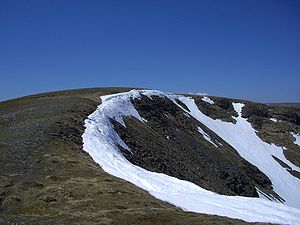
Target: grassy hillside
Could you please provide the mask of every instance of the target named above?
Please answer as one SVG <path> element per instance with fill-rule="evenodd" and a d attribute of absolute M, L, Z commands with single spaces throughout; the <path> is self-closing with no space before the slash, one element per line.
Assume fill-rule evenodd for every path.
<path fill-rule="evenodd" d="M 125 181 L 111 176 L 103 171 L 82 149 L 82 141 L 81 136 L 84 130 L 84 119 L 95 110 L 100 101 L 98 96 L 129 90 L 125 88 L 112 88 L 100 89 L 86 89 L 49 93 L 25 97 L 0 103 L 0 224 L 131 224 L 247 224 L 242 221 L 215 216 L 211 216 L 184 212 L 177 208 L 154 198 L 144 191 Z"/>

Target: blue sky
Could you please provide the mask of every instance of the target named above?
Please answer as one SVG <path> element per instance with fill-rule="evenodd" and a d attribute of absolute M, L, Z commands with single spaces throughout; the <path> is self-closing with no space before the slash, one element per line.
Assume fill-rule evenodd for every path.
<path fill-rule="evenodd" d="M 259 0 L 231 1 L 220 0 L 194 1 L 184 0 L 180 1 L 152 0 L 101 1 L 27 0 L 20 1 L 0 0 L 0 100 L 47 91 L 86 87 L 125 86 L 150 88 L 179 93 L 190 92 L 205 92 L 214 95 L 248 99 L 263 102 L 300 102 L 300 1 L 292 0 Z"/>

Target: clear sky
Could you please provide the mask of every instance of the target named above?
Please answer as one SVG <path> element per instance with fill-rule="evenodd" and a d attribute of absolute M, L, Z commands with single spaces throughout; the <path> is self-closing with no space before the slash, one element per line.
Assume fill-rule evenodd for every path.
<path fill-rule="evenodd" d="M 300 1 L 292 0 L 238 0 L 234 1 L 226 0 L 183 0 L 179 1 L 173 0 L 119 0 L 94 1 L 86 0 L 79 1 L 73 0 L 0 0 L 0 100 L 41 92 L 86 87 L 119 86 L 143 87 L 178 93 L 195 92 L 204 92 L 214 95 L 248 99 L 263 102 L 300 102 Z"/>

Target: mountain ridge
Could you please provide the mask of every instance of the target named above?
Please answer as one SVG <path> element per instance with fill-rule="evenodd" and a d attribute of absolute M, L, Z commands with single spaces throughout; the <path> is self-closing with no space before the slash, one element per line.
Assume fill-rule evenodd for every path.
<path fill-rule="evenodd" d="M 241 216 L 238 208 L 235 212 L 233 205 L 220 211 L 218 207 L 212 208 L 208 211 L 195 205 L 203 206 L 203 204 L 207 207 L 217 205 L 220 198 L 227 203 L 238 199 L 234 197 L 230 201 L 227 197 L 217 196 L 207 205 L 200 201 L 211 194 L 195 187 L 195 193 L 188 197 L 193 184 L 183 183 L 161 175 L 165 170 L 168 175 L 174 175 L 164 169 L 169 168 L 170 161 L 161 166 L 161 160 L 166 153 L 166 149 L 162 150 L 156 159 L 152 157 L 149 161 L 137 164 L 147 170 L 144 170 L 127 162 L 119 151 L 120 146 L 124 149 L 122 153 L 128 153 L 126 158 L 135 165 L 137 163 L 130 156 L 135 157 L 139 144 L 132 140 L 123 142 L 124 136 L 120 138 L 118 134 L 117 124 L 125 130 L 130 130 L 128 118 L 136 118 L 137 122 L 134 126 L 138 129 L 131 133 L 133 137 L 140 137 L 141 142 L 146 144 L 139 148 L 146 151 L 136 157 L 143 162 L 149 153 L 156 152 L 162 144 L 154 145 L 159 142 L 160 138 L 152 138 L 146 143 L 150 133 L 144 136 L 139 132 L 145 123 L 145 129 L 157 134 L 151 127 L 151 119 L 157 120 L 157 124 L 162 124 L 161 129 L 166 129 L 166 123 L 156 118 L 160 111 L 169 119 L 171 114 L 164 114 L 175 110 L 167 103 L 159 104 L 157 99 L 165 99 L 181 108 L 184 117 L 193 117 L 204 124 L 233 146 L 238 151 L 239 155 L 255 165 L 269 176 L 277 193 L 263 193 L 262 197 L 282 202 L 286 201 L 287 205 L 297 206 L 299 179 L 282 167 L 272 156 L 274 155 L 291 166 L 292 170 L 300 171 L 298 167 L 289 162 L 283 155 L 283 149 L 274 145 L 267 144 L 260 139 L 251 125 L 242 115 L 242 109 L 246 105 L 242 103 L 232 103 L 234 109 L 239 117 L 231 116 L 237 123 L 212 119 L 200 112 L 193 98 L 168 94 L 153 90 L 137 91 L 133 90 L 129 92 L 101 97 L 102 103 L 86 122 L 87 131 L 84 135 L 84 148 L 104 170 L 118 177 L 125 179 L 150 192 L 155 196 L 185 209 L 198 212 L 215 213 L 235 218 L 241 218 L 248 221 L 281 222 L 296 224 L 297 210 L 295 211 L 294 220 L 285 220 L 286 215 L 272 219 L 266 215 L 258 216 L 255 221 L 255 208 L 266 207 L 269 203 L 257 201 L 262 206 L 244 206 L 246 211 L 254 210 L 251 216 Z M 195 180 L 191 180 L 191 173 L 187 173 L 187 176 L 180 177 L 181 172 L 187 170 L 183 166 L 175 177 L 195 183 Z M 159 174 L 149 172 L 149 165 L 152 161 L 157 166 Z M 195 156 L 182 155 L 174 161 L 185 160 L 185 157 L 195 160 Z M 278 214 L 283 209 L 281 205 L 273 203 L 272 208 L 280 207 L 278 212 L 271 212 L 271 215 Z M 135 103 L 136 99 L 146 103 L 139 109 Z M 187 143 L 195 147 L 191 150 L 198 153 L 200 149 L 195 149 L 199 144 L 193 145 L 190 139 Z M 176 99 L 183 102 L 189 110 L 183 109 Z M 179 152 L 172 156 L 166 156 L 166 160 L 176 157 Z M 243 199 L 239 200 L 235 205 L 243 205 Z M 235 182 L 234 187 L 245 187 L 243 182 L 240 186 Z M 187 149 L 181 145 L 181 149 L 186 155 Z M 140 109 L 144 112 L 151 114 L 146 118 Z M 180 119 L 175 119 L 176 123 L 185 123 Z M 202 155 L 199 159 L 206 159 L 209 155 Z M 198 160 L 196 165 L 190 167 L 196 167 L 202 163 Z M 180 200 L 186 196 L 187 203 Z M 174 138 L 167 134 L 168 141 Z M 148 101 L 154 101 L 154 108 Z M 206 104 L 214 104 L 213 99 Z M 285 188 L 285 182 L 289 185 L 289 189 Z M 178 170 L 179 164 L 172 169 Z M 254 149 L 248 147 L 253 143 Z M 206 154 L 211 150 L 205 148 Z M 254 113 L 262 111 L 254 109 Z M 244 200 L 254 203 L 251 199 Z M 183 184 L 182 188 L 175 186 Z M 265 221 L 262 217 L 270 218 Z M 219 171 L 221 167 L 214 168 Z M 230 104 L 225 104 L 227 109 Z M 170 190 L 169 194 L 164 190 Z M 192 160 L 186 164 L 190 165 Z M 196 175 L 202 171 L 198 170 Z M 214 182 L 210 188 L 215 186 Z M 257 185 L 255 188 L 262 188 Z M 146 146 L 151 146 L 148 150 Z M 259 177 L 255 174 L 254 178 Z M 202 193 L 196 198 L 197 194 Z M 124 172 L 123 167 L 127 169 Z M 176 145 L 180 145 L 181 141 Z M 253 174 L 253 172 L 246 173 Z"/>

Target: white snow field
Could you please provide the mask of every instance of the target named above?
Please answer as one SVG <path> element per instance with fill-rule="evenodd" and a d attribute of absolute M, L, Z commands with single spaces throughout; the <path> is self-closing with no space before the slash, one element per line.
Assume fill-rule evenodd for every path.
<path fill-rule="evenodd" d="M 249 122 L 241 117 L 241 111 L 243 104 L 235 103 L 234 107 L 239 114 L 236 124 L 211 119 L 199 111 L 192 98 L 182 96 L 167 94 L 158 91 L 144 90 L 131 90 L 133 91 L 113 95 L 109 95 L 101 97 L 102 101 L 95 112 L 90 115 L 85 121 L 86 130 L 83 135 L 83 149 L 90 154 L 94 161 L 100 165 L 104 171 L 112 175 L 126 180 L 147 191 L 152 195 L 157 198 L 170 203 L 184 210 L 193 212 L 224 216 L 232 218 L 236 218 L 251 222 L 267 222 L 285 224 L 299 224 L 300 218 L 299 200 L 300 196 L 299 192 L 300 182 L 292 176 L 284 169 L 272 158 L 272 154 L 279 158 L 290 166 L 295 170 L 300 171 L 298 167 L 295 166 L 285 159 L 282 148 L 262 142 L 257 136 Z M 131 98 L 139 98 L 142 94 L 148 96 L 157 95 L 170 99 L 180 107 L 205 125 L 234 147 L 239 153 L 243 157 L 251 163 L 255 165 L 270 178 L 277 193 L 286 200 L 286 204 L 279 203 L 261 198 L 254 198 L 235 196 L 230 196 L 220 195 L 204 189 L 190 182 L 182 180 L 160 173 L 151 172 L 134 165 L 127 160 L 118 149 L 118 144 L 129 151 L 128 147 L 121 139 L 110 122 L 110 118 L 115 119 L 125 126 L 122 116 L 132 116 L 146 123 L 147 121 L 142 118 L 134 107 L 131 102 Z M 175 102 L 176 97 L 184 103 L 190 108 L 190 113 Z M 262 192 L 259 196 L 263 196 Z"/>
<path fill-rule="evenodd" d="M 179 96 L 178 99 L 184 103 L 189 109 L 192 116 L 205 125 L 233 147 L 233 148 L 237 150 L 240 155 L 249 162 L 257 167 L 266 175 L 267 175 L 272 182 L 274 190 L 280 197 L 284 199 L 286 204 L 300 208 L 300 180 L 293 176 L 274 159 L 272 155 L 278 158 L 288 165 L 294 170 L 300 172 L 300 168 L 296 166 L 286 159 L 283 153 L 283 148 L 275 145 L 264 142 L 257 136 L 256 132 L 248 121 L 240 115 L 244 104 L 238 103 L 233 104 L 234 109 L 238 112 L 238 117 L 235 117 L 236 121 L 236 124 L 219 120 L 215 120 L 203 114 L 196 105 L 193 99 Z"/>

